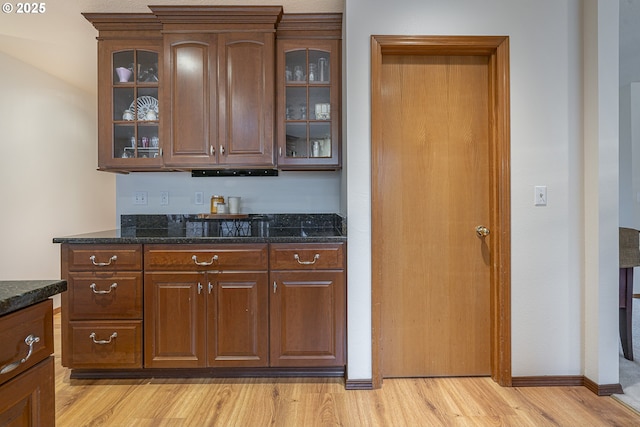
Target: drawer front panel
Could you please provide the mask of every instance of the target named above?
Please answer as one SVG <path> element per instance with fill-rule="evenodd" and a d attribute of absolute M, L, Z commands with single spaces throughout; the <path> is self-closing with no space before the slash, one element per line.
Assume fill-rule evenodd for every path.
<path fill-rule="evenodd" d="M 70 368 L 81 369 L 128 368 L 142 368 L 142 321 L 90 321 L 86 322 L 78 321 L 69 322 L 69 336 L 72 352 L 70 356 Z"/>
<path fill-rule="evenodd" d="M 330 244 L 313 243 L 315 244 L 272 244 L 270 251 L 270 269 L 275 270 L 344 269 L 344 244 L 328 243 Z"/>
<path fill-rule="evenodd" d="M 142 319 L 142 272 L 120 272 L 118 273 L 70 273 L 67 278 L 68 284 L 68 300 L 69 319 L 73 320 L 96 319 Z"/>
<path fill-rule="evenodd" d="M 74 244 L 68 246 L 68 250 L 67 254 L 69 271 L 105 271 L 142 270 L 142 249 L 141 245 L 88 245 Z"/>
<path fill-rule="evenodd" d="M 268 270 L 268 252 L 266 244 L 251 245 L 237 244 L 235 245 L 188 245 L 174 246 L 168 245 L 146 245 L 144 259 L 145 271 L 227 271 L 244 270 L 255 271 Z"/>
<path fill-rule="evenodd" d="M 54 349 L 53 342 L 53 305 L 52 300 L 46 300 L 37 304 L 4 316 L 0 317 L 0 370 L 5 372 L 0 374 L 0 384 L 14 377 L 43 360 L 53 353 Z M 23 359 L 27 360 L 21 363 Z"/>

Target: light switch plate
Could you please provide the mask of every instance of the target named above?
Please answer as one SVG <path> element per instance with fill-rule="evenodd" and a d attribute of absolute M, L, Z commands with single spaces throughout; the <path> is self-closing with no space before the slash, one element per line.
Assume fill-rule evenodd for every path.
<path fill-rule="evenodd" d="M 202 191 L 199 191 L 195 192 L 194 202 L 196 205 L 200 205 L 204 204 L 204 194 Z"/>
<path fill-rule="evenodd" d="M 547 186 L 535 186 L 534 189 L 534 205 L 537 206 L 546 206 L 547 204 Z"/>
<path fill-rule="evenodd" d="M 168 205 L 169 203 L 169 192 L 167 191 L 162 191 L 160 194 L 160 205 Z"/>

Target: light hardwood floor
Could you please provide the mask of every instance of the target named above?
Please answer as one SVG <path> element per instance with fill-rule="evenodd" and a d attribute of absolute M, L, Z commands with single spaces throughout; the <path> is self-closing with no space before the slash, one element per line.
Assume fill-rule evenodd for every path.
<path fill-rule="evenodd" d="M 544 426 L 627 426 L 640 425 L 640 416 L 610 397 L 598 397 L 584 387 L 502 388 L 488 378 L 386 379 L 382 389 L 369 391 L 345 391 L 343 379 L 301 378 L 279 379 L 157 379 L 131 380 L 69 380 L 69 370 L 60 366 L 60 314 L 54 315 L 56 374 L 56 418 L 58 427 L 103 426 L 196 426 L 293 426 L 297 427 L 318 426 Z"/>

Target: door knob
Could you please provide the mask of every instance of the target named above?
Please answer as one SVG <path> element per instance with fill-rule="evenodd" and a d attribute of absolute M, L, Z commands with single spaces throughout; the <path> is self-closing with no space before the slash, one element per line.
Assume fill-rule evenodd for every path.
<path fill-rule="evenodd" d="M 476 227 L 476 232 L 479 237 L 485 237 L 490 234 L 490 230 L 484 226 L 481 225 Z"/>

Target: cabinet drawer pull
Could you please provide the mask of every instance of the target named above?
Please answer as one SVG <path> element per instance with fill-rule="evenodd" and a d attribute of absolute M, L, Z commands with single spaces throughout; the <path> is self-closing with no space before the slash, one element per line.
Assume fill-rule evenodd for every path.
<path fill-rule="evenodd" d="M 15 361 L 4 366 L 0 370 L 0 374 L 4 374 L 10 372 L 14 370 L 19 366 L 27 361 L 31 357 L 33 350 L 33 344 L 34 344 L 40 341 L 40 338 L 31 334 L 24 339 L 25 344 L 29 347 L 27 355 L 23 358 L 19 360 Z"/>
<path fill-rule="evenodd" d="M 92 339 L 95 344 L 103 345 L 112 343 L 112 339 L 117 338 L 117 332 L 113 332 L 109 338 L 108 340 L 96 340 L 96 333 L 92 332 L 89 337 L 90 338 Z"/>
<path fill-rule="evenodd" d="M 214 255 L 209 262 L 204 261 L 200 262 L 197 259 L 197 255 L 193 255 L 192 258 L 192 259 L 196 265 L 201 266 L 209 266 L 213 264 L 214 262 L 218 260 L 218 255 Z"/>
<path fill-rule="evenodd" d="M 117 283 L 112 283 L 109 288 L 108 290 L 96 290 L 96 285 L 97 284 L 93 283 L 90 286 L 90 287 L 94 294 L 108 294 L 117 287 Z"/>
<path fill-rule="evenodd" d="M 117 260 L 117 255 L 114 255 L 110 257 L 108 262 L 96 262 L 96 257 L 97 256 L 93 255 L 90 258 L 90 259 L 93 264 L 94 265 L 99 267 L 108 266 L 110 265 Z"/>
<path fill-rule="evenodd" d="M 294 258 L 299 264 L 304 265 L 311 265 L 315 264 L 318 259 L 320 258 L 320 254 L 316 253 L 314 256 L 312 261 L 301 261 L 298 254 L 296 254 L 298 253 L 294 254 Z"/>

